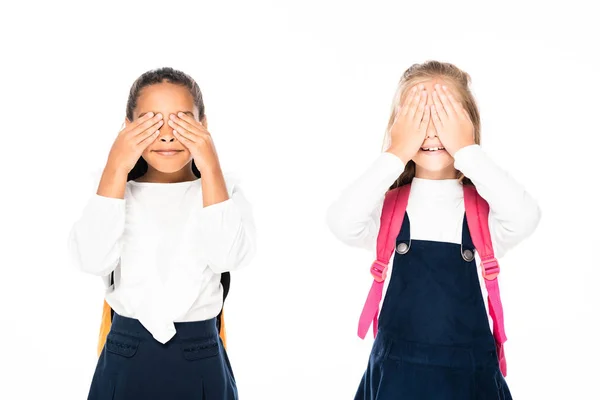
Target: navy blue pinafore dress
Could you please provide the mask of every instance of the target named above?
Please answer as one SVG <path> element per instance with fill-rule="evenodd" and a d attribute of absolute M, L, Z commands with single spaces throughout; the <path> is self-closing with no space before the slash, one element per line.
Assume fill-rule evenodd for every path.
<path fill-rule="evenodd" d="M 87 400 L 237 400 L 238 396 L 236 384 L 229 360 L 218 332 L 215 318 L 203 321 L 175 323 L 177 333 L 169 342 L 163 344 L 155 340 L 152 335 L 138 320 L 122 316 L 115 313 L 110 330 L 96 368 Z"/>
<path fill-rule="evenodd" d="M 410 225 L 408 214 L 405 214 L 401 230 L 397 238 L 391 277 L 379 319 L 379 329 L 370 356 L 368 366 L 354 400 L 508 400 L 512 398 L 499 366 L 494 339 L 491 332 L 478 278 L 478 271 L 474 257 L 475 247 L 472 242 L 465 216 L 463 223 L 462 244 L 410 239 Z"/>

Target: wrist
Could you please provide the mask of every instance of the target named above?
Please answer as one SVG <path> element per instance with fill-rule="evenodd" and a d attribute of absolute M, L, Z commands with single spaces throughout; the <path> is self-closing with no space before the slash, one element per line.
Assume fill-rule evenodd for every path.
<path fill-rule="evenodd" d="M 218 160 L 208 160 L 201 158 L 194 158 L 197 167 L 203 176 L 213 175 L 217 175 L 222 174 L 221 168 L 220 164 Z"/>
<path fill-rule="evenodd" d="M 127 178 L 129 171 L 127 168 L 117 165 L 108 162 L 104 169 L 103 174 L 103 175 L 108 176 L 115 178 Z"/>
<path fill-rule="evenodd" d="M 203 155 L 194 154 L 193 157 L 195 163 L 200 172 L 208 174 L 221 171 L 220 163 L 217 156 L 214 153 L 207 156 Z"/>
<path fill-rule="evenodd" d="M 123 199 L 124 197 L 128 174 L 126 170 L 107 165 L 103 172 L 97 189 L 96 194 L 105 197 Z"/>
<path fill-rule="evenodd" d="M 394 155 L 400 159 L 405 166 L 411 158 L 406 152 L 399 148 L 394 147 L 390 147 L 386 152 Z"/>
<path fill-rule="evenodd" d="M 451 152 L 449 151 L 452 157 L 453 157 L 461 150 L 465 148 L 476 144 L 473 140 L 472 141 L 468 141 L 461 144 L 453 149 L 451 149 Z"/>

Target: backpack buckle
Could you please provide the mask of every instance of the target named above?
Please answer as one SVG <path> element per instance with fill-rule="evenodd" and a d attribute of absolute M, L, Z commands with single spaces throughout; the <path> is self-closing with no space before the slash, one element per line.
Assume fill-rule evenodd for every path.
<path fill-rule="evenodd" d="M 373 262 L 373 263 L 370 270 L 371 274 L 376 282 L 383 282 L 386 278 L 388 265 L 377 260 Z"/>
<path fill-rule="evenodd" d="M 500 270 L 498 260 L 494 257 L 487 259 L 482 259 L 481 261 L 482 269 L 482 273 L 483 277 L 487 280 L 492 280 L 496 279 L 499 274 Z"/>

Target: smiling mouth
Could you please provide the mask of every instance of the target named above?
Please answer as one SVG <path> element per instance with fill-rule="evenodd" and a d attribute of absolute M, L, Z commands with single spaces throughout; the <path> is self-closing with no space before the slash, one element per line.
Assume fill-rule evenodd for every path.
<path fill-rule="evenodd" d="M 153 151 L 164 156 L 171 156 L 179 153 L 183 151 L 184 150 L 160 150 L 156 151 L 157 150 Z"/>
<path fill-rule="evenodd" d="M 442 151 L 446 149 L 443 147 L 423 147 L 422 146 L 421 151 L 430 152 Z"/>

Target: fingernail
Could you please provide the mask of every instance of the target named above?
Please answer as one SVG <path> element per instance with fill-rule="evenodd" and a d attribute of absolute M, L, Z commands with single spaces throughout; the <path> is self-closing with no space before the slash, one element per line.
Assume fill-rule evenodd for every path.
<path fill-rule="evenodd" d="M 154 115 L 154 113 L 153 112 L 149 112 L 147 115 L 150 117 L 153 117 Z"/>
<path fill-rule="evenodd" d="M 158 118 L 162 118 L 162 114 L 161 113 L 157 113 L 159 114 L 156 114 L 157 119 Z"/>
<path fill-rule="evenodd" d="M 162 126 L 164 123 L 165 122 L 161 119 L 159 122 L 159 126 L 160 124 Z"/>
<path fill-rule="evenodd" d="M 173 133 L 177 135 L 178 133 L 174 128 Z"/>
<path fill-rule="evenodd" d="M 443 88 L 445 90 L 447 90 L 447 86 L 444 85 Z"/>
<path fill-rule="evenodd" d="M 181 112 L 180 111 L 177 115 L 180 117 L 183 117 L 183 113 Z"/>

